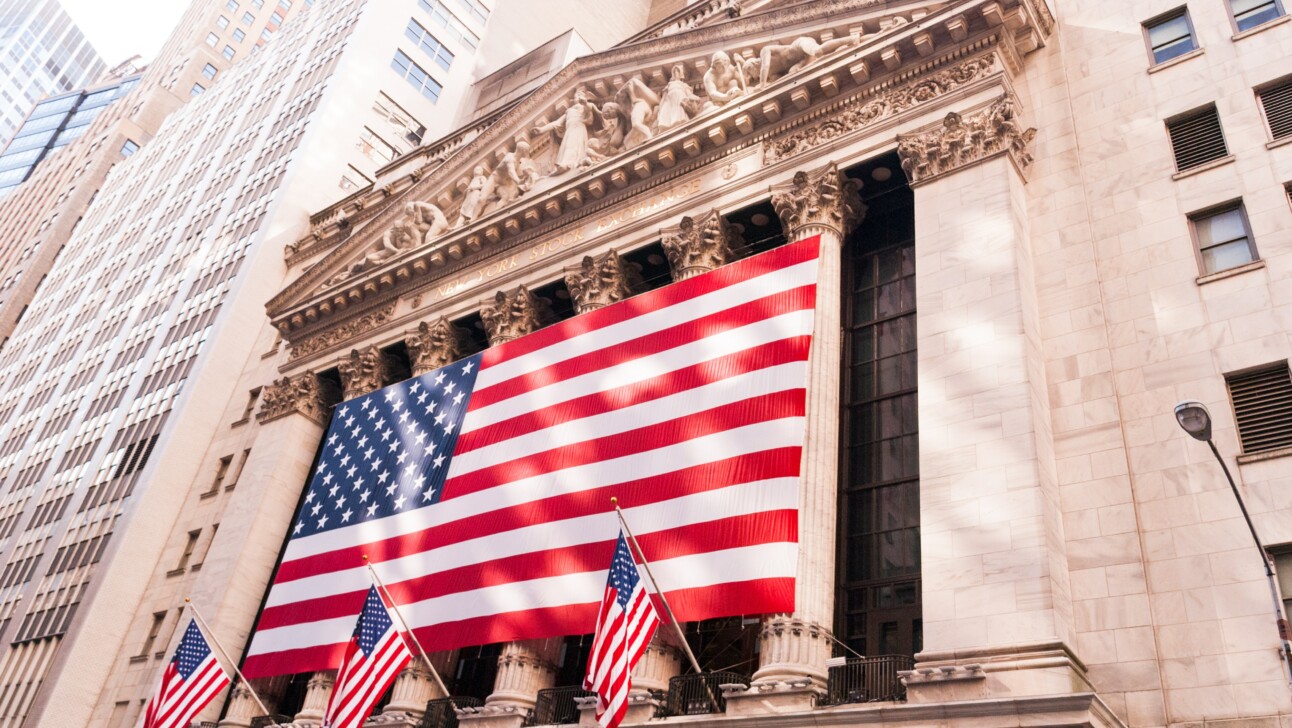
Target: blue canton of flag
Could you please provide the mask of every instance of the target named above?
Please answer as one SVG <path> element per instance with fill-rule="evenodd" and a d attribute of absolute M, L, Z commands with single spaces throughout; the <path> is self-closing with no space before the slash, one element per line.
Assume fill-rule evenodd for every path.
<path fill-rule="evenodd" d="M 189 679 L 193 672 L 205 661 L 211 650 L 194 619 L 189 625 L 173 657 L 173 661 L 180 676 L 185 680 Z"/>
<path fill-rule="evenodd" d="M 356 625 L 354 635 L 360 648 L 365 656 L 371 656 L 379 640 L 393 625 L 388 612 L 379 595 L 378 590 L 374 587 L 369 590 L 362 613 Z"/>
<path fill-rule="evenodd" d="M 479 353 L 448 366 L 340 404 L 327 433 L 326 444 L 293 531 L 293 537 L 303 537 L 435 504 L 441 497 L 450 458 L 454 450 L 479 367 Z"/>
<path fill-rule="evenodd" d="M 621 532 L 609 573 L 609 582 L 617 592 L 617 601 L 622 609 L 628 611 L 629 601 L 638 585 L 640 576 L 625 538 Z"/>

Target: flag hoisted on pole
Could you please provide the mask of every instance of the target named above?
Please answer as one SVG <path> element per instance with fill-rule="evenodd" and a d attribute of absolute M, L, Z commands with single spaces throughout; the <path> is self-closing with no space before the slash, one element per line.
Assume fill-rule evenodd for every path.
<path fill-rule="evenodd" d="M 344 659 L 339 669 L 323 720 L 323 728 L 358 728 L 369 716 L 373 707 L 400 672 L 412 660 L 412 654 L 392 622 L 387 608 L 376 586 L 370 586 L 362 611 L 356 624 Z"/>
<path fill-rule="evenodd" d="M 632 683 L 630 674 L 648 646 L 659 624 L 659 618 L 639 575 L 635 562 L 622 531 L 619 536 L 608 576 L 605 593 L 598 616 L 583 687 L 597 693 L 596 716 L 601 728 L 616 728 L 625 716 Z"/>
<path fill-rule="evenodd" d="M 223 689 L 231 683 L 230 677 L 220 665 L 195 620 L 191 620 L 172 658 L 164 670 L 161 681 L 145 711 L 143 728 L 176 728 L 187 727 L 192 719 Z"/>
<path fill-rule="evenodd" d="M 616 549 L 615 528 L 604 507 L 611 494 L 633 505 L 626 511 L 679 620 L 793 611 L 798 548 L 798 490 L 805 422 L 807 369 L 818 275 L 819 238 L 813 236 L 549 326 L 450 365 L 337 405 L 316 468 L 242 666 L 249 678 L 331 669 L 340 661 L 371 581 L 361 556 L 369 556 L 422 647 L 433 652 L 467 646 L 583 633 L 596 619 L 604 593 L 605 567 Z"/>

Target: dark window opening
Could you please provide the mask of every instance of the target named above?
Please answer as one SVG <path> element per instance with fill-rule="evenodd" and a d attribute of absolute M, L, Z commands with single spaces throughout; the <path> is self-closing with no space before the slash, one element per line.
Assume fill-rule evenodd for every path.
<path fill-rule="evenodd" d="M 743 240 L 743 246 L 735 252 L 741 257 L 751 256 L 781 246 L 788 242 L 780 220 L 770 201 L 764 201 L 724 215 L 728 222 L 739 227 L 740 235 Z"/>
<path fill-rule="evenodd" d="M 559 687 L 570 686 L 581 686 L 587 670 L 587 666 L 594 635 L 589 634 L 564 637 L 557 661 L 558 670 L 555 686 Z"/>
<path fill-rule="evenodd" d="M 487 645 L 462 648 L 459 652 L 456 666 L 453 675 L 444 676 L 450 690 L 454 696 L 473 697 L 482 700 L 492 693 L 498 666 L 498 660 L 501 650 L 502 644 Z"/>
<path fill-rule="evenodd" d="M 382 386 L 386 386 L 407 380 L 412 377 L 411 361 L 406 343 L 402 340 L 382 349 L 382 354 L 386 363 Z"/>
<path fill-rule="evenodd" d="M 549 325 L 573 317 L 575 313 L 572 297 L 563 278 L 555 281 L 530 290 L 536 298 L 544 300 L 550 307 L 550 315 L 542 324 Z"/>
<path fill-rule="evenodd" d="M 641 293 L 659 288 L 668 285 L 672 282 L 672 274 L 663 247 L 658 241 L 649 245 L 622 254 L 624 261 L 640 267 L 641 285 L 635 293 Z"/>
<path fill-rule="evenodd" d="M 483 351 L 489 345 L 487 332 L 479 313 L 475 312 L 450 322 L 454 326 L 458 327 L 466 333 L 467 337 L 461 356 L 465 357 Z"/>

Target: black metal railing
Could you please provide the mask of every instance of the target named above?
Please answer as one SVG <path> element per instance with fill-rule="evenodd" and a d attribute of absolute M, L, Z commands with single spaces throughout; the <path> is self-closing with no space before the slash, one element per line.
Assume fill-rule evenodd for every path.
<path fill-rule="evenodd" d="M 250 719 L 250 728 L 265 728 L 280 724 L 286 724 L 292 722 L 293 718 L 289 716 L 276 714 L 259 716 Z"/>
<path fill-rule="evenodd" d="M 576 686 L 566 686 L 543 689 L 537 692 L 535 705 L 530 721 L 530 725 L 550 725 L 579 723 L 580 713 L 575 698 L 594 697 L 595 693 Z"/>
<path fill-rule="evenodd" d="M 418 728 L 458 728 L 458 717 L 455 709 L 482 707 L 484 701 L 479 698 L 466 696 L 456 696 L 452 698 L 442 698 L 429 700 Z"/>
<path fill-rule="evenodd" d="M 735 672 L 721 671 L 677 676 L 670 678 L 667 704 L 669 714 L 674 716 L 687 715 L 698 715 L 725 712 L 726 704 L 719 686 L 729 684 L 749 685 L 749 677 Z"/>
<path fill-rule="evenodd" d="M 908 671 L 914 668 L 914 658 L 902 655 L 885 655 L 872 657 L 849 659 L 846 664 L 829 668 L 827 694 L 822 704 L 827 705 L 868 702 L 905 700 L 905 688 L 898 675 L 899 671 Z"/>

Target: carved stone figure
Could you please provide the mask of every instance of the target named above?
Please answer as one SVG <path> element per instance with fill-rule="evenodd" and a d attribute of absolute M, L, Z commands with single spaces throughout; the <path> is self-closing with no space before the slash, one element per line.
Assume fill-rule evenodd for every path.
<path fill-rule="evenodd" d="M 859 197 L 860 186 L 857 181 L 840 173 L 836 165 L 830 162 L 826 167 L 811 173 L 799 170 L 789 184 L 773 188 L 771 201 L 787 234 L 794 238 L 801 238 L 812 233 L 811 226 L 823 226 L 845 234 L 859 222 L 866 209 Z"/>
<path fill-rule="evenodd" d="M 618 153 L 623 150 L 624 135 L 624 111 L 616 101 L 606 101 L 600 108 L 600 114 L 602 121 L 602 128 L 597 131 L 589 142 L 590 147 L 598 156 L 605 158 Z"/>
<path fill-rule="evenodd" d="M 337 284 L 363 272 L 377 267 L 404 251 L 420 245 L 423 239 L 412 218 L 405 216 L 396 220 L 384 234 L 375 247 L 362 258 L 341 271 L 328 281 L 329 285 Z"/>
<path fill-rule="evenodd" d="M 698 219 L 689 216 L 683 217 L 678 227 L 662 230 L 661 244 L 669 261 L 675 282 L 684 280 L 714 269 L 734 260 L 736 256 L 735 250 L 740 246 L 739 231 L 715 210 Z"/>
<path fill-rule="evenodd" d="M 613 249 L 599 257 L 585 256 L 578 267 L 565 269 L 565 280 L 578 312 L 583 313 L 615 303 L 631 296 L 640 282 L 640 266 L 625 260 Z"/>
<path fill-rule="evenodd" d="M 386 361 L 384 353 L 375 344 L 362 350 L 352 349 L 347 357 L 337 364 L 344 388 L 344 399 L 351 399 L 380 389 L 386 372 Z"/>
<path fill-rule="evenodd" d="M 455 227 L 459 227 L 469 224 L 479 216 L 490 193 L 490 183 L 483 167 L 478 165 L 474 169 L 471 178 L 464 183 L 464 195 Z"/>
<path fill-rule="evenodd" d="M 685 79 L 685 66 L 679 63 L 674 65 L 670 72 L 670 79 L 661 95 L 656 112 L 655 125 L 656 132 L 660 133 L 687 123 L 693 114 L 698 111 L 701 101 L 694 93 Z"/>
<path fill-rule="evenodd" d="M 705 72 L 703 78 L 703 86 L 707 96 L 706 108 L 714 108 L 722 106 L 743 95 L 748 91 L 742 69 L 733 64 L 728 54 L 723 51 L 717 51 L 712 56 L 709 67 Z"/>
<path fill-rule="evenodd" d="M 1002 94 L 989 107 L 965 117 L 954 111 L 947 114 L 941 127 L 921 133 L 898 137 L 898 151 L 903 169 L 911 182 L 915 183 L 952 170 L 1002 151 L 1006 153 L 1025 171 L 1031 164 L 1033 158 L 1026 148 L 1036 134 L 1035 129 L 1021 129 L 1017 117 L 1016 105 L 1011 97 Z"/>
<path fill-rule="evenodd" d="M 600 156 L 590 148 L 590 129 L 600 119 L 600 111 L 590 100 L 587 91 L 579 87 L 574 93 L 573 101 L 562 116 L 554 121 L 534 128 L 534 133 L 555 132 L 560 135 L 561 141 L 555 160 L 555 171 L 559 173 L 582 168 L 600 160 Z"/>
<path fill-rule="evenodd" d="M 905 17 L 901 15 L 883 19 L 880 21 L 878 31 L 862 35 L 860 40 L 865 41 L 895 30 L 908 25 L 910 21 Z"/>
<path fill-rule="evenodd" d="M 416 376 L 446 366 L 461 358 L 467 351 L 467 332 L 451 324 L 446 317 L 441 317 L 433 322 L 420 322 L 417 329 L 405 337 L 411 359 L 412 373 Z"/>
<path fill-rule="evenodd" d="M 520 185 L 522 193 L 529 191 L 541 176 L 538 167 L 530 156 L 531 148 L 530 144 L 523 139 L 516 142 L 515 156 L 518 175 L 520 179 Z"/>
<path fill-rule="evenodd" d="M 759 58 L 759 86 L 764 87 L 769 82 L 800 70 L 833 53 L 860 44 L 860 37 L 850 35 L 821 43 L 809 36 L 799 37 L 787 45 L 770 44 L 762 48 Z"/>
<path fill-rule="evenodd" d="M 409 201 L 405 207 L 405 216 L 418 232 L 418 239 L 417 244 L 428 244 L 449 229 L 449 223 L 443 211 L 435 204 L 422 201 Z"/>
<path fill-rule="evenodd" d="M 493 191 L 493 197 L 499 207 L 506 206 L 520 197 L 524 190 L 522 178 L 520 172 L 517 151 L 507 151 L 499 160 L 498 164 L 491 173 L 489 185 Z"/>
<path fill-rule="evenodd" d="M 537 297 L 523 285 L 509 293 L 498 291 L 492 302 L 482 305 L 480 314 L 488 334 L 491 345 L 497 345 L 514 339 L 539 329 L 550 320 L 550 306 L 546 300 Z"/>
<path fill-rule="evenodd" d="M 629 150 L 641 145 L 653 135 L 651 125 L 654 121 L 655 111 L 660 102 L 660 96 L 647 86 L 639 73 L 628 79 L 617 92 L 616 98 L 621 109 L 626 109 L 630 128 L 624 139 L 624 149 Z"/>
<path fill-rule="evenodd" d="M 256 419 L 262 424 L 291 414 L 302 414 L 321 424 L 326 423 L 327 411 L 331 404 L 329 394 L 321 384 L 319 378 L 312 372 L 306 372 L 295 377 L 284 377 L 265 387 L 261 397 L 261 407 Z"/>

